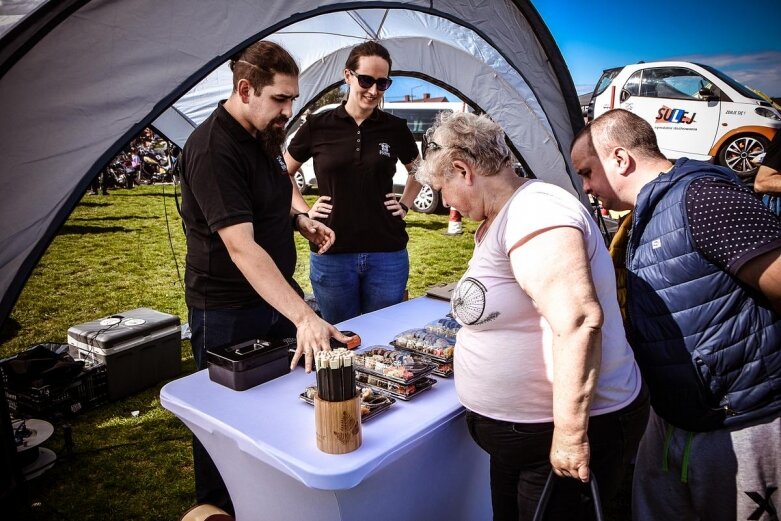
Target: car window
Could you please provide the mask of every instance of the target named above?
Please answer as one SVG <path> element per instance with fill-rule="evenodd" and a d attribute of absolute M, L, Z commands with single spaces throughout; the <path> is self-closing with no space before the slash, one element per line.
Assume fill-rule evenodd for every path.
<path fill-rule="evenodd" d="M 702 64 L 696 64 L 707 70 L 726 83 L 746 98 L 758 100 L 763 100 L 763 98 L 748 88 L 722 72 L 710 66 Z"/>
<path fill-rule="evenodd" d="M 629 77 L 624 86 L 623 89 L 631 95 L 636 96 L 640 94 L 640 86 L 642 74 L 642 70 L 641 70 L 634 73 Z"/>
<path fill-rule="evenodd" d="M 406 120 L 408 128 L 409 128 L 416 140 L 420 141 L 426 130 L 432 126 L 439 111 L 427 109 L 403 108 L 394 108 L 392 109 L 384 109 L 389 113 Z"/>
<path fill-rule="evenodd" d="M 681 67 L 661 67 L 644 69 L 642 73 L 639 92 L 639 96 L 691 100 L 700 100 L 699 91 L 703 88 L 713 88 L 711 82 L 693 70 Z"/>
<path fill-rule="evenodd" d="M 612 81 L 618 74 L 623 68 L 617 68 L 604 71 L 597 84 L 592 95 L 592 98 L 597 96 L 601 94 L 608 87 Z"/>

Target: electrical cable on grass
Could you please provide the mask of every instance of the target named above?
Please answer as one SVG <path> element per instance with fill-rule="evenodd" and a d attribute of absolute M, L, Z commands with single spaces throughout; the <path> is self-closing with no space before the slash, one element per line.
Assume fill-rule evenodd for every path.
<path fill-rule="evenodd" d="M 177 273 L 177 278 L 180 285 L 183 291 L 185 290 L 180 271 L 173 243 L 169 219 L 167 211 L 167 207 L 165 199 L 165 188 L 162 184 L 163 203 L 164 213 L 166 222 L 166 226 L 168 234 L 169 243 L 171 250 Z M 174 195 L 176 198 L 176 188 L 174 183 Z"/>

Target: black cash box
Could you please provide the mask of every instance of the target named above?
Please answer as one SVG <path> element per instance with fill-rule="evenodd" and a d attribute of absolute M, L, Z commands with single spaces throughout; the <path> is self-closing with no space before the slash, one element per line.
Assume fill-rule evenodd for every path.
<path fill-rule="evenodd" d="M 290 342 L 282 340 L 272 340 L 254 339 L 242 343 L 223 346 L 207 350 L 207 367 L 209 376 L 212 381 L 238 391 L 242 391 L 278 377 L 290 372 L 288 351 Z"/>

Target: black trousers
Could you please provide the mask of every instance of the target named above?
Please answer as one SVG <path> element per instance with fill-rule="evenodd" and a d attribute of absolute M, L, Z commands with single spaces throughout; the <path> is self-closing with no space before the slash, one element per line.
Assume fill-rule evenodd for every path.
<path fill-rule="evenodd" d="M 552 423 L 511 423 L 488 418 L 468 410 L 466 416 L 470 433 L 479 446 L 490 455 L 490 478 L 494 521 L 523 521 L 532 519 L 551 467 L 549 457 L 554 427 Z M 612 498 L 618 490 L 624 472 L 634 456 L 648 420 L 650 399 L 644 386 L 639 396 L 624 409 L 608 414 L 590 417 L 588 435 L 591 451 L 590 470 L 597 479 L 602 503 Z M 572 478 L 557 478 L 547 510 L 546 520 L 574 521 L 595 519 L 589 485 Z"/>
<path fill-rule="evenodd" d="M 206 369 L 206 350 L 228 344 L 233 344 L 256 338 L 288 338 L 295 337 L 296 330 L 291 322 L 267 305 L 263 304 L 258 306 L 238 309 L 202 310 L 194 308 L 189 308 L 189 322 L 191 330 L 191 345 L 197 369 Z M 211 504 L 224 510 L 230 514 L 235 515 L 233 505 L 226 487 L 211 457 L 198 439 L 193 435 L 193 453 L 196 495 L 197 502 Z"/>

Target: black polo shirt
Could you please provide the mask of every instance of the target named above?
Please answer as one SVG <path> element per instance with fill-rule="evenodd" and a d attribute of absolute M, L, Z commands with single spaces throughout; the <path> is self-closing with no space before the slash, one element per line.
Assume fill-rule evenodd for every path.
<path fill-rule="evenodd" d="M 185 283 L 187 305 L 202 309 L 235 308 L 259 304 L 262 300 L 232 261 L 224 244 L 217 233 L 219 229 L 235 224 L 249 222 L 253 224 L 255 241 L 268 253 L 286 279 L 292 280 L 296 259 L 296 253 L 290 216 L 292 185 L 281 156 L 271 158 L 265 152 L 262 144 L 248 133 L 224 108 L 221 101 L 217 108 L 189 137 L 182 154 L 182 215 L 187 231 L 187 249 Z"/>
<path fill-rule="evenodd" d="M 377 109 L 359 126 L 346 111 L 344 103 L 335 109 L 311 116 L 298 131 L 288 147 L 288 151 L 295 160 L 303 163 L 312 157 L 320 195 L 331 196 L 332 212 L 323 222 L 335 231 L 336 241 L 327 253 L 389 252 L 404 249 L 408 241 L 404 219 L 393 215 L 385 206 L 385 194 L 393 192 L 393 179 L 398 159 L 405 165 L 411 162 L 418 156 L 418 148 L 405 120 Z"/>

